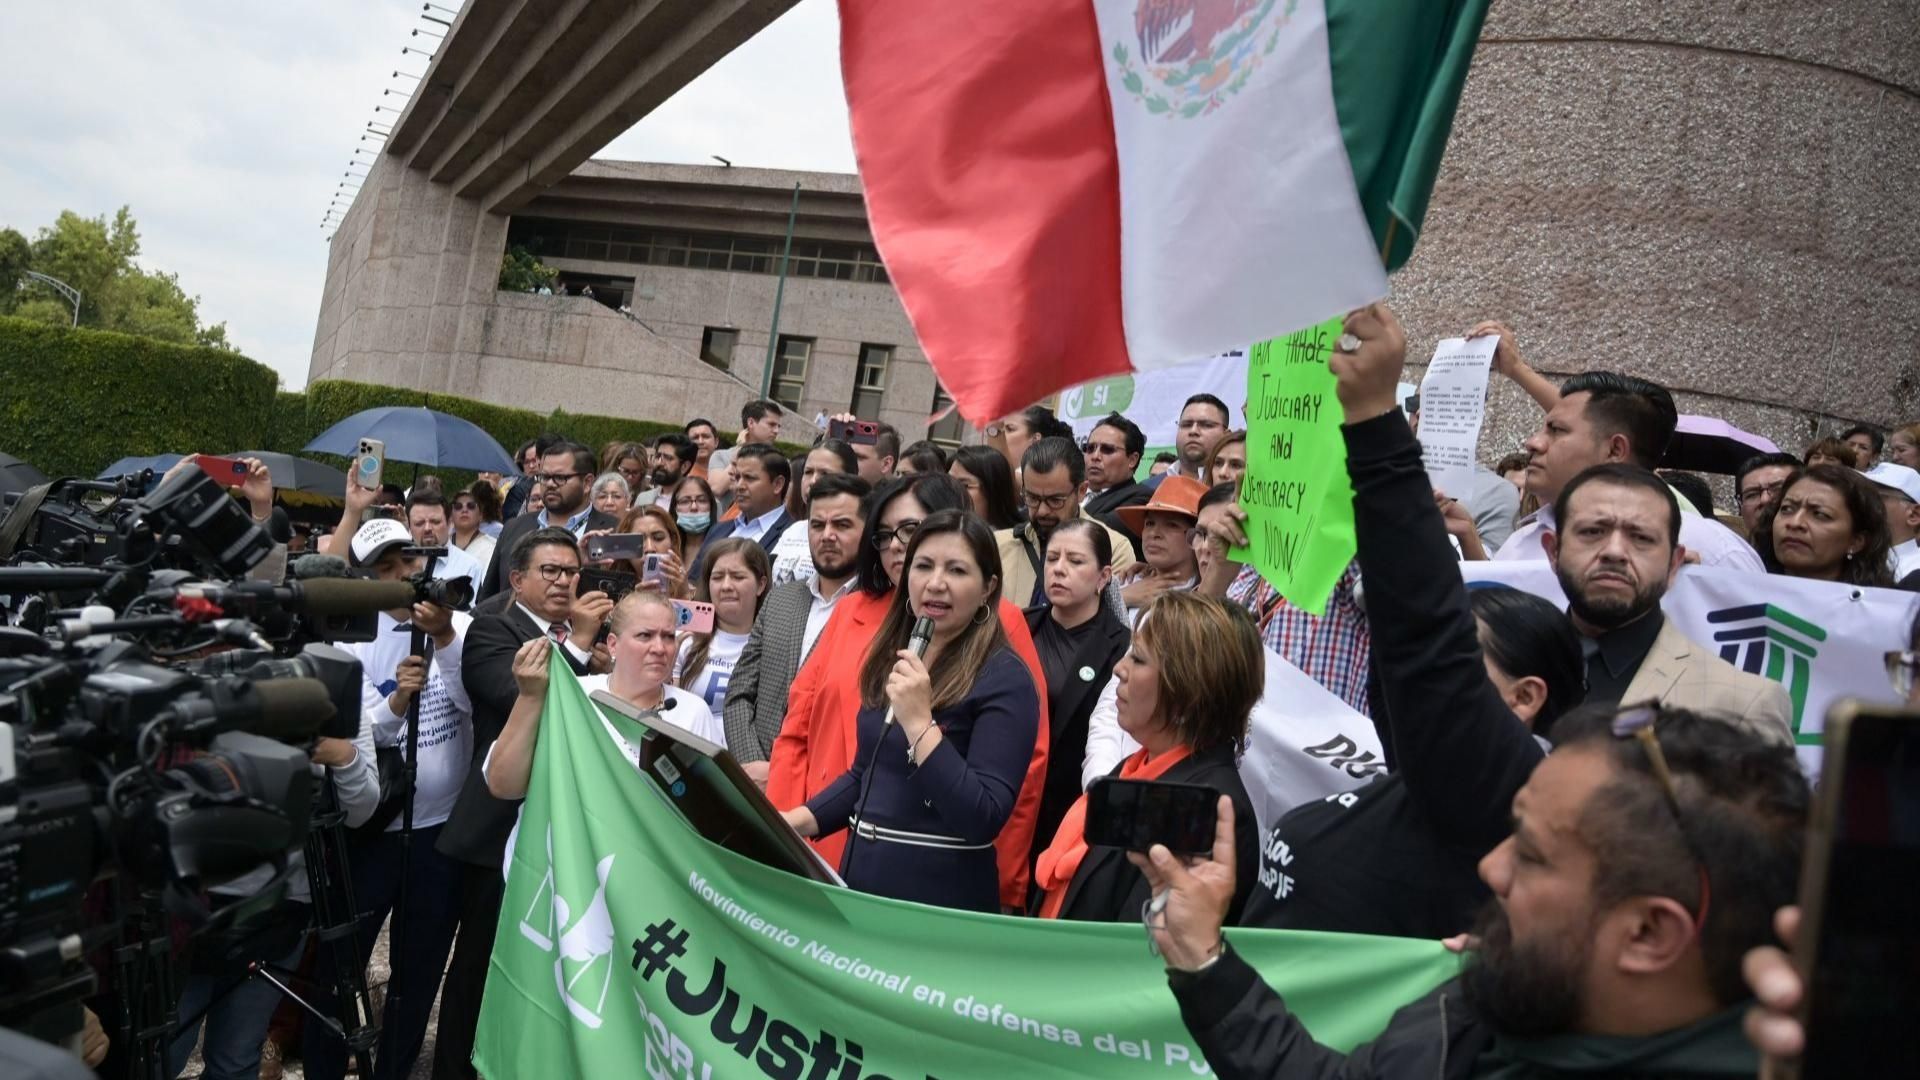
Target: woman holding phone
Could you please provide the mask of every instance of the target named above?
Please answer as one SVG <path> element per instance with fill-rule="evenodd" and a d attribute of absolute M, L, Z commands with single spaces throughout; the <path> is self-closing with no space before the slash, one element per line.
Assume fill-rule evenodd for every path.
<path fill-rule="evenodd" d="M 850 887 L 874 894 L 966 910 L 997 912 L 1001 909 L 995 841 L 1012 816 L 1039 736 L 1040 704 L 1032 674 L 1010 647 L 998 616 L 1001 562 L 991 530 L 971 514 L 949 509 L 922 519 L 906 552 L 906 574 L 859 668 L 858 748 L 851 767 L 816 797 L 786 812 L 787 821 L 804 837 L 852 830 L 840 868 Z M 924 658 L 908 646 L 918 620 L 932 624 Z"/>
<path fill-rule="evenodd" d="M 1249 718 L 1263 691 L 1265 664 L 1257 629 L 1246 613 L 1212 597 L 1169 591 L 1151 601 L 1126 653 L 1114 669 L 1120 725 L 1141 747 L 1109 775 L 1120 780 L 1180 783 L 1209 787 L 1233 800 L 1236 847 L 1235 889 L 1227 919 L 1235 919 L 1251 893 L 1258 867 L 1258 822 L 1236 767 L 1247 737 Z M 1125 921 L 1139 918 L 1150 892 L 1145 878 L 1129 863 L 1122 848 L 1088 845 L 1085 834 L 1089 795 L 1082 795 L 1073 805 L 1036 867 L 1036 883 L 1044 895 L 1039 912 L 1042 917 L 1095 921 Z"/>
<path fill-rule="evenodd" d="M 641 553 L 639 557 L 597 561 L 594 565 L 615 568 L 635 574 L 641 584 L 672 598 L 684 598 L 688 595 L 684 566 L 680 559 L 681 537 L 671 515 L 657 506 L 649 505 L 631 509 L 621 517 L 613 534 L 641 536 Z M 590 538 L 608 534 L 592 530 L 581 537 L 582 557 L 586 561 Z M 649 558 L 653 561 L 653 571 L 648 572 Z"/>
<path fill-rule="evenodd" d="M 695 585 L 695 600 L 713 605 L 713 625 L 709 631 L 684 634 L 673 683 L 700 696 L 715 714 L 723 713 L 727 688 L 734 667 L 749 638 L 761 599 L 769 587 L 769 567 L 766 554 L 754 540 L 731 538 L 713 544 L 703 565 L 702 578 Z"/>

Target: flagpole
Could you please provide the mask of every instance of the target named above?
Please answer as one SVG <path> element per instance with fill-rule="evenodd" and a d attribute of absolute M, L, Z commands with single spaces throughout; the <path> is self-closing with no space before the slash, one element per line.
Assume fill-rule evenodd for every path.
<path fill-rule="evenodd" d="M 800 182 L 795 182 L 774 303 L 760 394 L 763 400 L 769 396 L 785 282 L 787 275 L 801 187 Z"/>

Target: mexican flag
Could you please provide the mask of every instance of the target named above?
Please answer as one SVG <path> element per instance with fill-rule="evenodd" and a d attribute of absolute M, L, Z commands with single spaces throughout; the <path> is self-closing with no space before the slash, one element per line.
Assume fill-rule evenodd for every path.
<path fill-rule="evenodd" d="M 977 423 L 1017 410 L 1059 388 L 1130 371 L 1174 366 L 1282 335 L 1384 296 L 1386 272 L 1403 264 L 1412 252 L 1489 0 L 977 0 L 945 4 L 840 0 L 843 74 L 872 232 L 926 354 L 964 416 Z"/>

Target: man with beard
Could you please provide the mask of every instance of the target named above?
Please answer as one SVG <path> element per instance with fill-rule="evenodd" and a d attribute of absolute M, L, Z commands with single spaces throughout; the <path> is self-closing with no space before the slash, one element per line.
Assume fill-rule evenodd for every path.
<path fill-rule="evenodd" d="M 1659 603 L 1683 562 L 1685 552 L 1676 542 L 1682 514 L 1669 487 L 1655 475 L 1640 466 L 1616 463 L 1591 467 L 1575 476 L 1561 491 L 1552 512 L 1559 529 L 1543 535 L 1543 545 L 1569 603 L 1569 614 L 1587 657 L 1588 704 L 1658 705 L 1720 714 L 1772 738 L 1791 742 L 1791 704 L 1781 684 L 1743 671 L 1696 645 L 1666 620 Z"/>
<path fill-rule="evenodd" d="M 856 587 L 856 558 L 865 538 L 865 516 L 869 485 L 857 475 L 831 473 L 817 477 L 808 496 L 807 541 L 815 576 L 782 584 L 770 592 L 735 665 L 728 688 L 723 717 L 728 747 L 748 775 L 765 786 L 772 747 L 786 712 L 789 687 L 841 598 Z"/>
<path fill-rule="evenodd" d="M 652 452 L 648 477 L 650 487 L 634 494 L 631 503 L 635 508 L 651 504 L 671 510 L 671 499 L 680 482 L 694 471 L 698 454 L 698 447 L 688 436 L 677 433 L 668 433 L 659 437 Z"/>
<path fill-rule="evenodd" d="M 1744 951 L 1770 941 L 1773 910 L 1794 898 L 1810 792 L 1791 749 L 1714 718 L 1658 707 L 1625 712 L 1583 707 L 1560 721 L 1557 746 L 1514 797 L 1514 833 L 1480 861 L 1480 874 L 1494 894 L 1478 925 L 1462 975 L 1399 1010 L 1376 1039 L 1345 1055 L 1317 1043 L 1287 1005 L 1232 948 L 1220 929 L 1234 889 L 1232 806 L 1220 799 L 1212 856 L 1184 863 L 1158 844 L 1145 856 L 1130 855 L 1154 888 L 1147 919 L 1186 1024 L 1217 1077 L 1514 1079 L 1575 1076 L 1754 1076 L 1760 1062 L 1741 1032 L 1747 994 L 1740 969 Z"/>
<path fill-rule="evenodd" d="M 1058 525 L 1081 516 L 1086 479 L 1085 458 L 1070 438 L 1052 436 L 1039 439 L 1029 445 L 1022 457 L 1020 479 L 1027 515 L 1027 522 L 995 533 L 1003 570 L 1003 594 L 1016 605 L 1029 608 L 1045 602 L 1041 571 L 1047 539 Z M 1134 563 L 1132 543 L 1126 535 L 1103 523 L 1112 545 L 1111 568 L 1117 573 Z"/>

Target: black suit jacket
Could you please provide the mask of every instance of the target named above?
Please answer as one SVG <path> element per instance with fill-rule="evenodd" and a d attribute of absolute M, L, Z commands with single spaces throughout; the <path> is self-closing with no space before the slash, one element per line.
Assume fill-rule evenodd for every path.
<path fill-rule="evenodd" d="M 1091 713 L 1103 689 L 1110 680 L 1114 666 L 1129 647 L 1131 634 L 1123 619 L 1102 602 L 1093 627 L 1069 663 L 1067 678 L 1058 698 L 1049 689 L 1048 708 L 1050 735 L 1047 771 L 1033 838 L 1032 860 L 1050 845 L 1061 819 L 1082 793 L 1081 780 Z M 1045 622 L 1051 618 L 1049 606 L 1041 605 L 1024 611 L 1028 625 L 1037 642 Z M 1078 677 L 1081 670 L 1091 670 L 1095 676 L 1090 680 Z M 1049 686 L 1057 680 L 1055 672 L 1047 671 Z M 1044 650 L 1040 653 L 1043 664 L 1049 660 Z"/>
<path fill-rule="evenodd" d="M 1083 506 L 1083 514 L 1097 519 L 1127 536 L 1133 545 L 1136 559 L 1144 558 L 1139 538 L 1118 516 L 1116 511 L 1120 508 L 1145 504 L 1151 497 L 1151 490 L 1147 485 L 1134 481 L 1129 481 L 1092 496 Z"/>
<path fill-rule="evenodd" d="M 1253 807 L 1238 774 L 1233 745 L 1223 745 L 1177 762 L 1158 781 L 1210 786 L 1232 800 L 1235 822 L 1236 885 L 1225 925 L 1236 925 L 1259 870 L 1259 830 Z M 1138 920 L 1151 891 L 1143 874 L 1126 859 L 1126 853 L 1117 847 L 1091 846 L 1070 884 L 1059 917 L 1087 921 L 1124 922 Z"/>
<path fill-rule="evenodd" d="M 479 594 L 479 599 L 484 599 L 507 589 L 512 550 L 520 539 L 539 528 L 539 510 L 517 516 L 506 522 L 496 543 L 486 574 L 486 582 Z M 585 530 L 610 530 L 617 527 L 619 520 L 612 515 L 596 510 L 589 512 Z"/>
<path fill-rule="evenodd" d="M 513 826 L 519 801 L 494 798 L 481 775 L 480 766 L 493 742 L 500 736 L 519 689 L 511 671 L 514 656 L 524 643 L 547 633 L 511 600 L 505 610 L 476 617 L 466 633 L 460 678 L 472 701 L 474 749 L 469 775 L 435 847 L 449 857 L 498 870 L 502 865 L 506 840 Z M 587 672 L 565 649 L 556 649 L 552 656 L 565 660 L 579 676 Z"/>
<path fill-rule="evenodd" d="M 717 524 L 710 530 L 695 556 L 694 565 L 689 571 L 689 581 L 699 580 L 707 551 L 714 543 L 732 536 L 742 521 L 737 518 Z M 784 532 L 793 522 L 790 512 L 783 508 L 768 530 L 758 541 L 758 545 L 770 555 L 774 547 Z"/>

